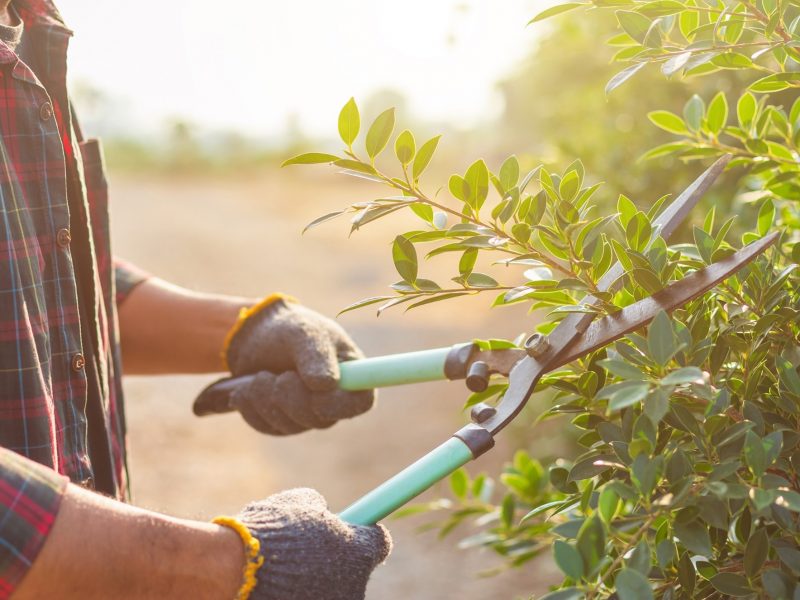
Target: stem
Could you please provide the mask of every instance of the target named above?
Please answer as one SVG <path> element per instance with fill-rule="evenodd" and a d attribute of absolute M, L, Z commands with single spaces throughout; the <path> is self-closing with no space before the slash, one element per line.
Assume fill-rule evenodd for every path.
<path fill-rule="evenodd" d="M 641 527 L 637 530 L 628 542 L 625 547 L 618 555 L 604 575 L 601 579 L 601 585 L 605 585 L 607 577 L 608 579 L 622 563 L 626 554 L 638 543 L 641 538 L 647 531 L 653 522 L 659 515 L 659 513 L 654 513 L 648 517 Z M 586 598 L 590 600 L 595 597 L 597 590 L 595 588 L 588 590 Z"/>
<path fill-rule="evenodd" d="M 383 173 L 375 169 L 377 177 L 390 186 L 413 195 L 420 201 L 432 207 L 477 225 L 491 230 L 496 236 L 504 238 L 508 237 L 506 233 L 492 224 L 488 224 L 481 221 L 475 217 L 470 216 L 435 201 L 430 198 L 417 187 L 409 182 L 408 185 L 401 185 Z M 533 253 L 537 254 L 537 260 L 545 264 L 549 267 L 565 276 L 579 278 L 577 274 L 572 270 L 566 268 L 555 260 L 543 254 L 534 248 L 528 247 L 529 253 Z M 346 153 L 353 159 L 363 163 L 363 162 L 355 153 L 348 150 Z"/>

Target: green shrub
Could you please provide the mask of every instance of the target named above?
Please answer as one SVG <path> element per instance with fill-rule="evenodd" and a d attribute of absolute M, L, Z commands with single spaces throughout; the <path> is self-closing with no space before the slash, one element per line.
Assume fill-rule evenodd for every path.
<path fill-rule="evenodd" d="M 800 274 L 799 167 L 800 123 L 800 14 L 798 1 L 598 0 L 548 8 L 532 22 L 581 8 L 615 7 L 620 32 L 609 42 L 618 49 L 614 60 L 628 65 L 606 85 L 609 93 L 644 69 L 659 68 L 669 78 L 712 76 L 723 71 L 738 70 L 748 89 L 736 96 L 688 97 L 681 115 L 653 107 L 649 120 L 676 138 L 648 152 L 645 159 L 673 154 L 683 160 L 705 160 L 733 153 L 729 168 L 741 176 L 735 207 L 750 207 L 754 222 L 734 224 L 735 217 L 713 207 L 691 231 L 694 243 L 668 246 L 651 225 L 666 197 L 643 210 L 628 197 L 604 198 L 601 185 L 589 183 L 578 160 L 557 171 L 541 166 L 523 171 L 513 155 L 493 169 L 480 159 L 439 186 L 420 183 L 440 138 L 418 144 L 409 130 L 394 137 L 394 167 L 385 168 L 375 162 L 391 141 L 396 122 L 393 108 L 383 112 L 367 130 L 363 153 L 353 146 L 362 127 L 353 99 L 342 109 L 338 129 L 346 147 L 340 155 L 304 154 L 286 163 L 331 163 L 346 173 L 384 184 L 391 194 L 323 216 L 312 225 L 349 213 L 353 231 L 400 211 L 413 211 L 421 225 L 394 238 L 392 257 L 400 278 L 390 293 L 355 303 L 346 310 L 367 306 L 412 308 L 469 294 L 491 294 L 493 306 L 524 303 L 543 317 L 536 330 L 547 333 L 569 312 L 595 310 L 606 313 L 651 294 L 780 225 L 785 232 L 774 249 L 712 291 L 608 347 L 547 375 L 536 390 L 550 390 L 551 404 L 538 419 L 566 419 L 580 434 L 581 455 L 550 458 L 547 468 L 520 449 L 498 479 L 458 471 L 451 479 L 452 499 L 409 508 L 407 512 L 442 511 L 442 534 L 469 520 L 480 531 L 461 545 L 490 547 L 517 568 L 541 553 L 551 553 L 565 577 L 549 599 L 618 597 L 623 600 L 653 598 L 800 597 L 800 374 Z M 435 282 L 421 275 L 419 257 L 454 256 L 451 282 Z M 618 292 L 598 293 L 597 282 L 616 259 L 627 268 Z M 472 396 L 467 404 L 502 396 L 506 382 L 497 378 L 486 392 Z M 602 298 L 598 310 L 579 302 L 587 292 Z M 476 271 L 483 255 L 502 265 Z"/>

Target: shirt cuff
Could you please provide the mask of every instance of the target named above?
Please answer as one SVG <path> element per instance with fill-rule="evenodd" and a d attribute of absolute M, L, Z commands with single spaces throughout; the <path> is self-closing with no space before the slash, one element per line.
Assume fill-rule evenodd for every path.
<path fill-rule="evenodd" d="M 0 448 L 0 599 L 9 598 L 26 574 L 43 546 L 52 527 L 68 483 L 67 478 L 46 467 L 4 448 Z"/>
<path fill-rule="evenodd" d="M 116 294 L 116 302 L 118 306 L 122 304 L 133 290 L 136 287 L 151 277 L 149 273 L 130 263 L 119 258 L 115 258 L 114 263 Z"/>

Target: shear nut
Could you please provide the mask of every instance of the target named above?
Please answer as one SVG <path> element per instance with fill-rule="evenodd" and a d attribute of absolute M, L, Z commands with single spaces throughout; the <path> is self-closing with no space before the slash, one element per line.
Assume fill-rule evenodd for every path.
<path fill-rule="evenodd" d="M 481 392 L 487 389 L 489 382 L 489 368 L 487 363 L 482 361 L 476 361 L 470 365 L 466 378 L 466 385 L 469 390 L 475 392 Z"/>
<path fill-rule="evenodd" d="M 525 340 L 524 347 L 527 355 L 535 359 L 540 358 L 546 354 L 550 347 L 549 341 L 546 336 L 540 333 L 534 333 Z"/>
<path fill-rule="evenodd" d="M 471 409 L 471 417 L 472 421 L 479 424 L 484 422 L 496 414 L 497 410 L 493 407 L 485 403 L 478 403 Z"/>

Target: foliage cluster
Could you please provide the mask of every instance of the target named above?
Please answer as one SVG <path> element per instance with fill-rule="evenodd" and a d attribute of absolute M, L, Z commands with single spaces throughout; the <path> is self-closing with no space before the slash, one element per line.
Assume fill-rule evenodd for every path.
<path fill-rule="evenodd" d="M 616 9 L 619 32 L 610 43 L 619 49 L 614 60 L 629 64 L 606 86 L 609 93 L 654 63 L 667 77 L 700 77 L 723 71 L 740 71 L 748 89 L 735 96 L 690 97 L 681 111 L 653 110 L 650 121 L 678 138 L 647 153 L 697 161 L 733 153 L 731 168 L 740 174 L 740 198 L 756 207 L 757 222 L 740 224 L 741 238 L 733 233 L 734 218 L 712 208 L 691 231 L 693 243 L 668 246 L 652 224 L 666 197 L 644 210 L 623 194 L 616 199 L 616 212 L 597 210 L 602 186 L 589 183 L 580 160 L 557 171 L 539 165 L 525 174 L 513 155 L 494 168 L 478 159 L 431 194 L 420 182 L 440 140 L 437 136 L 419 145 L 408 129 L 394 137 L 394 165 L 391 174 L 376 161 L 393 139 L 395 111 L 385 110 L 366 130 L 363 155 L 354 146 L 361 128 L 359 111 L 353 99 L 341 110 L 338 130 L 346 147 L 340 155 L 309 153 L 290 159 L 286 164 L 331 163 L 346 174 L 385 184 L 392 194 L 324 215 L 312 226 L 349 213 L 353 231 L 396 212 L 410 210 L 419 218 L 419 227 L 396 236 L 391 252 L 400 280 L 392 285 L 393 293 L 357 302 L 346 310 L 367 306 L 412 308 L 469 294 L 492 293 L 494 306 L 523 303 L 544 314 L 537 330 L 546 334 L 570 311 L 613 312 L 716 260 L 779 225 L 785 231 L 774 249 L 712 291 L 668 315 L 662 313 L 649 327 L 546 376 L 536 390 L 550 390 L 552 402 L 539 419 L 565 418 L 580 433 L 581 455 L 548 459 L 548 468 L 521 449 L 498 479 L 459 471 L 451 478 L 452 498 L 410 508 L 407 512 L 439 511 L 443 536 L 467 522 L 477 531 L 460 545 L 489 547 L 516 567 L 550 551 L 565 578 L 547 599 L 600 598 L 800 598 L 800 277 L 796 264 L 800 261 L 800 153 L 800 19 L 797 0 L 718 1 L 714 0 L 599 0 L 558 5 L 533 18 L 533 22 L 583 7 Z M 446 285 L 420 276 L 420 256 L 454 256 L 454 277 Z M 615 292 L 599 294 L 596 283 L 616 260 L 626 268 Z M 479 256 L 494 257 L 508 280 L 501 284 L 492 273 L 475 271 Z M 467 404 L 501 397 L 507 383 L 498 377 L 486 392 L 472 396 Z M 579 299 L 588 292 L 602 299 L 600 308 L 586 307 Z"/>

